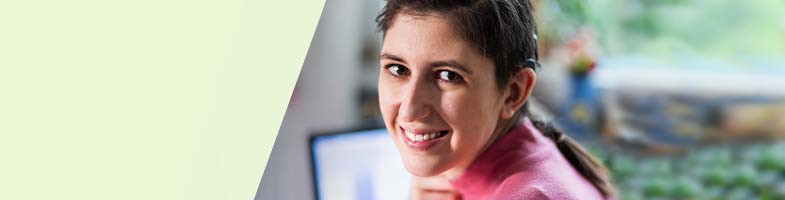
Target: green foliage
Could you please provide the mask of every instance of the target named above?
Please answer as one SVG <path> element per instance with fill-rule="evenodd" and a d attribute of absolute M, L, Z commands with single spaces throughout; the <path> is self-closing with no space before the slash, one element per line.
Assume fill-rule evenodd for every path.
<path fill-rule="evenodd" d="M 548 4 L 555 4 L 560 13 L 551 11 L 542 13 L 548 15 L 559 15 L 559 19 L 548 23 L 569 22 L 562 25 L 553 25 L 560 37 L 570 37 L 565 32 L 571 32 L 575 30 L 574 26 L 586 25 L 593 28 L 597 34 L 599 42 L 606 53 L 614 55 L 640 55 L 652 57 L 669 58 L 676 56 L 702 56 L 716 58 L 768 56 L 785 56 L 785 1 L 773 0 L 740 1 L 736 0 L 591 0 L 554 0 L 541 2 Z"/>
<path fill-rule="evenodd" d="M 621 199 L 785 199 L 785 166 L 781 165 L 785 160 L 785 141 L 775 143 L 763 143 L 730 145 L 706 147 L 696 147 L 685 154 L 663 155 L 649 155 L 632 150 L 604 150 L 594 147 L 592 152 L 603 161 L 612 173 L 613 182 L 620 194 Z"/>

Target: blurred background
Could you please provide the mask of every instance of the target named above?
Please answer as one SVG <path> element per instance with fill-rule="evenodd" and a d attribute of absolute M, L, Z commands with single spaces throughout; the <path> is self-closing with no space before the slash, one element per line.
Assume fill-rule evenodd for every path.
<path fill-rule="evenodd" d="M 540 69 L 534 95 L 566 132 L 583 143 L 610 168 L 621 199 L 785 199 L 785 1 L 777 0 L 740 1 L 731 0 L 534 0 L 539 31 Z M 257 194 L 257 199 L 314 199 L 315 195 L 309 138 L 318 133 L 362 127 L 383 128 L 377 100 L 376 85 L 379 71 L 378 54 L 381 44 L 381 34 L 376 31 L 375 17 L 385 1 L 361 1 L 327 0 L 324 9 Z"/>

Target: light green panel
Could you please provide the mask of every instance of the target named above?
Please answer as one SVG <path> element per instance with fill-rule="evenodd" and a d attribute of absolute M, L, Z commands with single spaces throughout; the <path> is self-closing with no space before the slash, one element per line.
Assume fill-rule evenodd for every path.
<path fill-rule="evenodd" d="M 0 189 L 0 199 L 252 199 L 259 183 L 325 0 L 295 1 L 229 0 L 196 1 L 174 0 L 94 1 L 84 0 L 66 1 L 45 0 L 41 1 L 0 1 Z"/>

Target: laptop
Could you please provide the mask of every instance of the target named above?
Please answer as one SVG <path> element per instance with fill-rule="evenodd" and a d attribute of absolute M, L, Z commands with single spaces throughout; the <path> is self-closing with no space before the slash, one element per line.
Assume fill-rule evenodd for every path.
<path fill-rule="evenodd" d="M 411 176 L 405 168 L 394 144 L 386 129 L 382 128 L 373 128 L 369 129 L 357 129 L 316 134 L 311 136 L 309 144 L 311 156 L 313 183 L 316 198 L 320 200 L 397 200 L 410 198 Z"/>

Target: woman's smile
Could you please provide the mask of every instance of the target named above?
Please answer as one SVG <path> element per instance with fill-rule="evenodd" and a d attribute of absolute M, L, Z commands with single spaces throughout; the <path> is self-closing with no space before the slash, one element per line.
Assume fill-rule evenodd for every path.
<path fill-rule="evenodd" d="M 434 147 L 446 142 L 441 141 L 450 141 L 448 136 L 450 132 L 449 130 L 435 129 L 427 129 L 421 128 L 417 129 L 413 128 L 404 128 L 402 125 L 399 130 L 399 134 L 402 141 L 412 150 L 422 152 L 427 152 Z"/>

